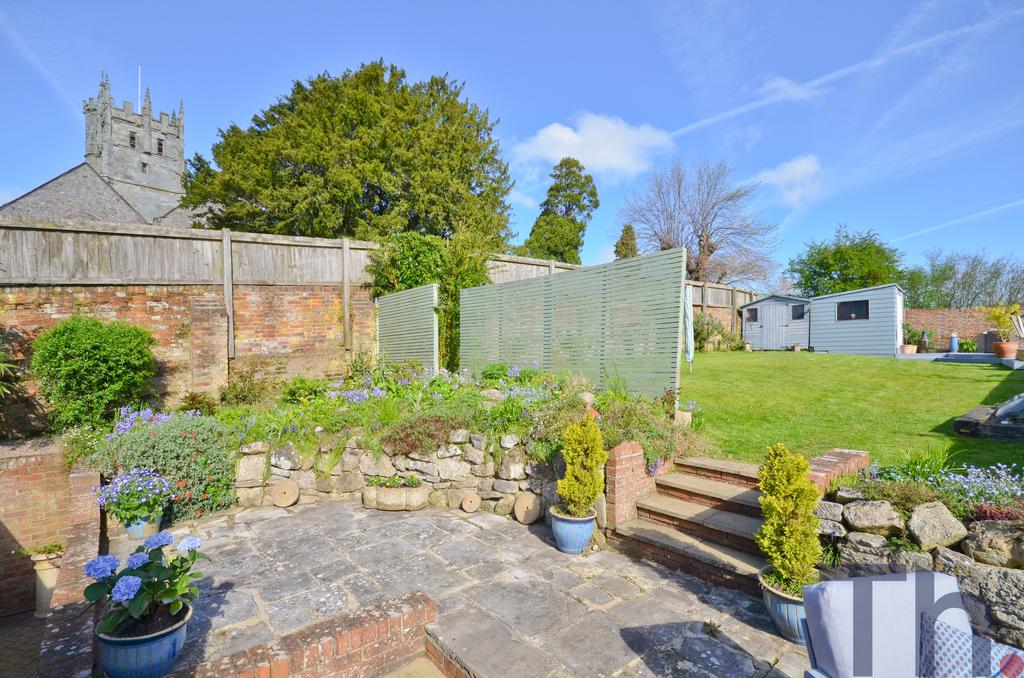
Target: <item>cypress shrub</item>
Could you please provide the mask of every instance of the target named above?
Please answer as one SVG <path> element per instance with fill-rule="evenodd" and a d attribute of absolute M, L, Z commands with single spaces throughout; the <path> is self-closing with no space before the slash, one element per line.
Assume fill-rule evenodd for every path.
<path fill-rule="evenodd" d="M 572 517 L 584 517 L 588 515 L 603 490 L 603 481 L 601 470 L 607 459 L 607 454 L 604 449 L 601 431 L 592 418 L 588 416 L 581 422 L 570 425 L 564 430 L 562 452 L 566 467 L 564 478 L 557 482 L 557 491 L 565 509 Z"/>
<path fill-rule="evenodd" d="M 818 533 L 819 519 L 813 514 L 821 494 L 809 478 L 809 464 L 803 456 L 790 452 L 784 444 L 779 443 L 768 448 L 767 458 L 759 471 L 759 486 L 762 492 L 760 500 L 764 522 L 755 538 L 756 544 L 766 555 L 772 570 L 766 578 L 773 584 L 792 594 L 801 595 L 803 586 L 814 583 L 818 578 L 816 567 L 823 555 Z"/>

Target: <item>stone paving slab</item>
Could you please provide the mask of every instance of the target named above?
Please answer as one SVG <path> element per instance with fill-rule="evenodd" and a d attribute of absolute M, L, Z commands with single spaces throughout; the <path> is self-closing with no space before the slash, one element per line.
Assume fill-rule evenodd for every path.
<path fill-rule="evenodd" d="M 556 551 L 549 530 L 541 524 L 528 527 L 489 513 L 469 514 L 430 508 L 414 513 L 390 513 L 367 510 L 355 504 L 337 503 L 313 506 L 244 509 L 176 530 L 181 534 L 190 529 L 207 540 L 204 549 L 213 560 L 203 564 L 202 597 L 197 603 L 180 670 L 201 661 L 237 651 L 326 618 L 421 588 L 438 603 L 438 620 L 428 630 L 437 643 L 480 677 L 551 676 L 800 676 L 807 663 L 805 652 L 775 634 L 760 600 L 608 550 L 573 556 Z M 114 540 L 110 551 L 123 556 L 133 549 L 126 540 Z M 705 631 L 704 621 L 714 622 L 721 633 L 714 638 Z"/>
<path fill-rule="evenodd" d="M 45 621 L 34 617 L 32 612 L 0 617 L 0 676 L 36 676 L 36 668 Z"/>

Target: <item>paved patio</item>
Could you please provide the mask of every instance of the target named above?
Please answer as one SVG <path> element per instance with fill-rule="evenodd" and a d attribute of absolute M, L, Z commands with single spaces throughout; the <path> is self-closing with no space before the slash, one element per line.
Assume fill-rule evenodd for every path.
<path fill-rule="evenodd" d="M 609 550 L 571 557 L 554 549 L 549 530 L 541 524 L 528 527 L 489 513 L 468 514 L 431 509 L 413 513 L 384 513 L 349 504 L 328 504 L 287 509 L 260 508 L 214 517 L 196 527 L 213 562 L 203 564 L 203 598 L 197 603 L 181 668 L 258 644 L 306 624 L 420 588 L 438 602 L 438 619 L 429 632 L 479 676 L 799 676 L 807 665 L 805 652 L 775 634 L 759 600 Z M 706 632 L 705 621 L 718 624 L 718 638 Z M 126 553 L 128 543 L 112 543 L 112 552 Z"/>

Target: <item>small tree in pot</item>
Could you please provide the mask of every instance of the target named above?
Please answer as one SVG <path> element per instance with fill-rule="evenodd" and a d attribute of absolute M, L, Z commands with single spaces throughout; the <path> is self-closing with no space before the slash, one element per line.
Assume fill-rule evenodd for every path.
<path fill-rule="evenodd" d="M 804 644 L 803 630 L 799 620 L 804 618 L 802 587 L 817 582 L 819 575 L 816 566 L 822 559 L 822 550 L 818 534 L 819 519 L 813 514 L 821 495 L 809 478 L 809 464 L 803 456 L 790 452 L 783 443 L 768 447 L 767 460 L 759 469 L 760 500 L 764 521 L 755 538 L 758 547 L 766 554 L 769 564 L 759 572 L 764 599 L 770 615 L 782 635 L 793 642 Z"/>
<path fill-rule="evenodd" d="M 1019 342 L 1015 341 L 1016 330 L 1013 317 L 1021 315 L 1022 307 L 1018 303 L 1008 306 L 994 306 L 986 309 L 988 320 L 992 323 L 1000 341 L 993 343 L 993 350 L 998 358 L 1015 358 L 1019 347 Z"/>
<path fill-rule="evenodd" d="M 552 528 L 557 546 L 562 551 L 568 553 L 581 553 L 589 543 L 593 533 L 595 517 L 594 506 L 603 491 L 603 478 L 600 472 L 608 458 L 604 449 L 602 433 L 592 416 L 588 414 L 581 422 L 569 425 L 564 431 L 562 453 L 566 467 L 565 475 L 557 484 L 557 491 L 563 504 L 551 508 Z"/>
<path fill-rule="evenodd" d="M 922 332 L 914 328 L 908 323 L 903 323 L 903 342 L 901 346 L 901 354 L 913 354 L 917 353 L 919 343 L 921 338 Z"/>

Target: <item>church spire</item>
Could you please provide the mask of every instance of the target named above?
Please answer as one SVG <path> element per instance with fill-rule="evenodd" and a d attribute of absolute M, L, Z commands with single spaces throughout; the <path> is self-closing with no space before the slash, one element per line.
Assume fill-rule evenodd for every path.
<path fill-rule="evenodd" d="M 147 86 L 143 103 L 143 108 L 142 112 L 147 115 L 151 115 L 152 111 L 150 90 Z"/>

